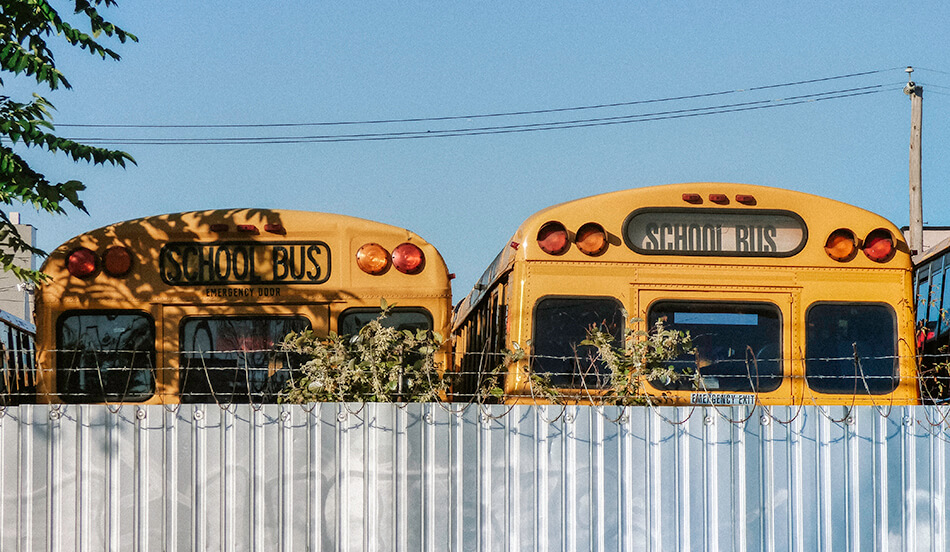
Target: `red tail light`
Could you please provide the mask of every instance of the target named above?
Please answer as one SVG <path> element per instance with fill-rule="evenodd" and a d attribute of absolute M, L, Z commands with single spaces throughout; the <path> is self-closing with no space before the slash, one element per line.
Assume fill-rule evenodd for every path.
<path fill-rule="evenodd" d="M 562 223 L 554 221 L 550 221 L 542 225 L 538 233 L 537 240 L 540 248 L 545 252 L 552 255 L 560 255 L 568 250 L 570 243 L 567 231 Z"/>
<path fill-rule="evenodd" d="M 841 262 L 851 261 L 857 253 L 857 243 L 853 232 L 846 229 L 837 229 L 828 238 L 825 245 L 825 250 L 827 255 L 834 260 Z"/>
<path fill-rule="evenodd" d="M 410 243 L 403 243 L 395 248 L 392 254 L 392 260 L 393 264 L 398 271 L 407 274 L 418 274 L 424 268 L 425 262 L 425 257 L 423 251 L 415 245 Z"/>
<path fill-rule="evenodd" d="M 86 248 L 79 248 L 70 253 L 67 259 L 67 270 L 73 276 L 80 278 L 86 278 L 93 274 L 97 268 L 97 257 L 92 251 Z"/>
<path fill-rule="evenodd" d="M 591 256 L 596 256 L 601 254 L 607 249 L 608 243 L 607 233 L 601 225 L 596 223 L 587 223 L 582 226 L 578 230 L 575 236 L 575 242 L 582 253 Z"/>
<path fill-rule="evenodd" d="M 132 263 L 132 258 L 129 250 L 124 247 L 118 246 L 113 246 L 108 249 L 103 257 L 103 263 L 105 272 L 111 276 L 116 277 L 120 277 L 125 275 L 130 271 Z"/>
<path fill-rule="evenodd" d="M 889 231 L 884 229 L 878 229 L 871 232 L 864 241 L 863 250 L 866 256 L 873 261 L 878 262 L 885 262 L 891 259 L 895 251 L 895 245 L 893 237 Z"/>
<path fill-rule="evenodd" d="M 365 272 L 372 275 L 377 275 L 385 273 L 388 269 L 390 265 L 390 257 L 388 251 L 380 245 L 375 243 L 367 243 L 360 247 L 356 255 L 358 267 Z"/>

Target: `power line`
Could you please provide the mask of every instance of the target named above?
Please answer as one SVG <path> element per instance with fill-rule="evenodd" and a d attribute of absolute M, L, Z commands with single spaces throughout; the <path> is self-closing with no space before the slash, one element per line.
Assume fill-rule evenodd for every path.
<path fill-rule="evenodd" d="M 916 66 L 912 67 L 916 70 L 925 71 L 941 74 L 946 75 L 950 75 L 950 72 L 932 69 L 924 68 Z"/>
<path fill-rule="evenodd" d="M 504 134 L 582 128 L 686 118 L 790 106 L 813 102 L 854 97 L 901 89 L 901 85 L 877 85 L 829 91 L 783 98 L 630 115 L 525 124 L 430 130 L 373 133 L 262 137 L 258 136 L 208 138 L 122 138 L 78 137 L 70 139 L 88 144 L 129 145 L 251 145 L 274 144 L 328 143 L 417 139 Z"/>
<path fill-rule="evenodd" d="M 569 107 L 477 114 L 423 117 L 325 122 L 242 124 L 57 124 L 56 127 L 73 128 L 181 129 L 218 129 L 307 127 L 411 123 L 506 117 L 557 113 L 622 107 L 705 98 L 826 82 L 890 72 L 904 67 L 892 68 L 868 71 L 811 79 L 756 86 L 723 91 L 650 99 Z"/>

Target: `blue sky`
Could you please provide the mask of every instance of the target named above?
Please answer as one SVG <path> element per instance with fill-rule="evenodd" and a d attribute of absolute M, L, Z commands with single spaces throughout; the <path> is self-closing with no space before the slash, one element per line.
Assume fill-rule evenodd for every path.
<path fill-rule="evenodd" d="M 910 100 L 902 92 L 907 64 L 917 68 L 913 79 L 924 86 L 923 178 L 925 224 L 950 225 L 950 157 L 942 153 L 950 143 L 950 8 L 938 2 L 803 2 L 791 3 L 631 2 L 627 3 L 393 2 L 133 2 L 126 0 L 106 16 L 141 38 L 138 44 L 115 45 L 124 59 L 117 64 L 59 47 L 56 59 L 75 89 L 50 93 L 61 135 L 107 139 L 265 137 L 441 130 L 635 115 L 760 101 L 776 107 L 729 113 L 546 131 L 423 139 L 290 144 L 172 145 L 122 144 L 139 162 L 127 170 L 79 166 L 42 153 L 29 156 L 53 179 L 81 178 L 88 187 L 84 197 L 90 215 L 71 211 L 67 217 L 53 217 L 22 208 L 23 220 L 38 227 L 39 247 L 51 249 L 75 234 L 120 220 L 160 213 L 223 207 L 291 208 L 349 214 L 409 228 L 438 246 L 455 274 L 454 295 L 459 300 L 525 217 L 548 205 L 613 190 L 687 181 L 734 181 L 799 190 L 853 203 L 906 226 Z M 299 127 L 119 129 L 65 126 L 89 124 L 164 125 L 279 124 L 441 117 L 555 109 L 700 95 L 741 89 L 748 91 L 686 100 L 544 114 L 377 125 Z M 786 98 L 860 88 L 862 95 L 792 105 Z M 748 89 L 865 72 L 864 76 L 761 90 Z M 4 79 L 9 93 L 31 90 L 21 79 Z"/>

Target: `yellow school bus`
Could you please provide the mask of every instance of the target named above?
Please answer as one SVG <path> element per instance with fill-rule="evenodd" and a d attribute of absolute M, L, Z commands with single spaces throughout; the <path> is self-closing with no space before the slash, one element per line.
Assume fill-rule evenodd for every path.
<path fill-rule="evenodd" d="M 583 342 L 590 327 L 598 327 L 622 342 L 625 328 L 647 331 L 661 320 L 670 328 L 689 333 L 696 351 L 671 361 L 676 371 L 700 376 L 642 382 L 649 400 L 681 405 L 822 404 L 903 404 L 919 402 L 915 364 L 911 258 L 900 231 L 884 218 L 849 204 L 793 191 L 734 183 L 689 183 L 624 190 L 563 203 L 531 215 L 516 231 L 466 298 L 456 305 L 453 324 L 458 398 L 474 394 L 506 350 L 522 349 L 528 355 L 508 366 L 503 377 L 504 401 L 512 403 L 533 401 L 538 392 L 529 385 L 528 371 L 547 376 L 563 396 L 592 401 L 609 380 L 608 370 Z"/>
<path fill-rule="evenodd" d="M 429 329 L 448 335 L 451 313 L 450 275 L 437 249 L 409 230 L 344 215 L 286 210 L 238 209 L 168 214 L 121 222 L 76 236 L 52 252 L 41 269 L 51 278 L 36 291 L 37 359 L 37 401 L 79 403 L 273 402 L 300 358 L 276 351 L 275 345 L 291 332 L 311 329 L 317 334 L 352 334 L 380 313 L 382 301 L 395 306 L 384 323 L 406 329 Z"/>

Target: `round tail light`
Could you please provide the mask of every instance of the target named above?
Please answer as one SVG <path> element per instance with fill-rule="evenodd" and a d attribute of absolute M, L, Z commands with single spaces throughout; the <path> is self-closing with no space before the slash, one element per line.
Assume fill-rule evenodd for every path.
<path fill-rule="evenodd" d="M 424 268 L 425 262 L 425 257 L 423 251 L 417 246 L 411 243 L 403 243 L 395 248 L 392 254 L 392 260 L 393 264 L 398 271 L 407 274 L 418 274 Z"/>
<path fill-rule="evenodd" d="M 93 274 L 97 268 L 97 257 L 92 251 L 86 248 L 79 248 L 70 253 L 67 259 L 67 270 L 73 276 L 80 278 L 85 278 Z"/>
<path fill-rule="evenodd" d="M 596 256 L 601 254 L 607 249 L 608 243 L 607 233 L 601 225 L 596 223 L 587 223 L 582 226 L 578 230 L 575 236 L 575 242 L 582 253 L 591 256 Z"/>
<path fill-rule="evenodd" d="M 825 250 L 827 255 L 834 260 L 841 262 L 851 261 L 857 253 L 857 243 L 853 232 L 846 229 L 837 229 L 828 238 L 825 245 Z"/>
<path fill-rule="evenodd" d="M 895 251 L 895 243 L 892 235 L 887 229 L 878 229 L 871 232 L 864 241 L 863 250 L 866 256 L 873 261 L 878 262 L 885 262 L 891 259 Z"/>
<path fill-rule="evenodd" d="M 540 248 L 545 252 L 552 255 L 560 255 L 568 250 L 570 243 L 567 231 L 562 223 L 554 221 L 550 221 L 542 225 L 538 233 L 537 240 Z"/>
<path fill-rule="evenodd" d="M 103 266 L 106 273 L 114 277 L 120 277 L 125 275 L 130 271 L 132 263 L 132 258 L 128 249 L 120 246 L 109 247 L 103 257 Z"/>
<path fill-rule="evenodd" d="M 390 264 L 390 257 L 388 251 L 380 245 L 375 243 L 367 243 L 360 247 L 356 255 L 358 267 L 365 272 L 372 275 L 377 275 L 385 273 L 388 269 Z"/>

